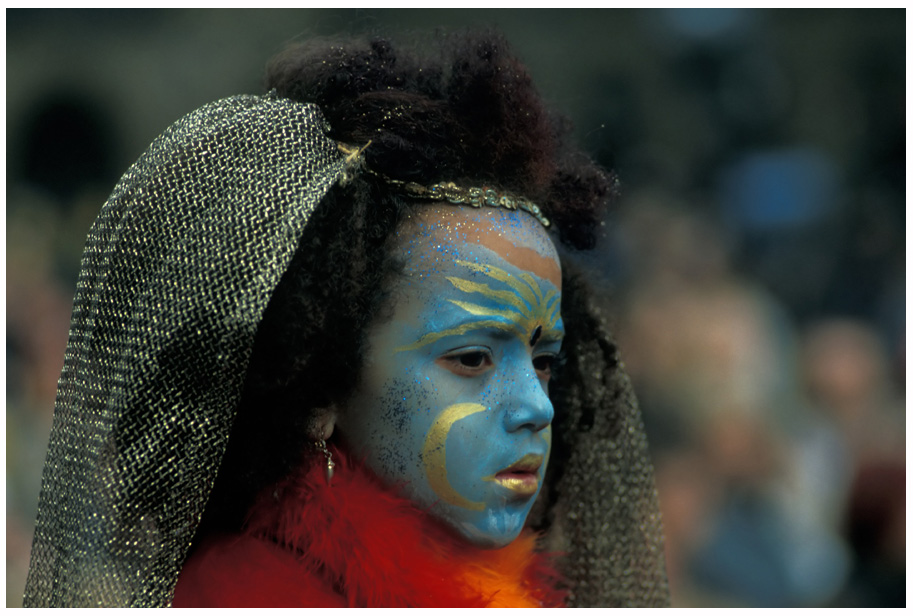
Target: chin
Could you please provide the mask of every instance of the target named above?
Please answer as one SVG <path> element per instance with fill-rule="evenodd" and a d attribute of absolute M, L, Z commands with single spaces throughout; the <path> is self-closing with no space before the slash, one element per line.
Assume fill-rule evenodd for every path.
<path fill-rule="evenodd" d="M 495 512 L 489 510 L 480 514 L 481 520 L 466 521 L 449 523 L 459 535 L 474 546 L 484 549 L 497 549 L 505 547 L 515 540 L 523 529 L 526 517 L 528 512 L 517 513 Z"/>

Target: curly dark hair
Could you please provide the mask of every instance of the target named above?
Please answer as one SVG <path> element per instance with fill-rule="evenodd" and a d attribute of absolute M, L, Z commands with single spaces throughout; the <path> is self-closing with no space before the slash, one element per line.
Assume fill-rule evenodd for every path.
<path fill-rule="evenodd" d="M 366 166 L 389 177 L 426 184 L 449 180 L 464 185 L 494 185 L 536 201 L 551 220 L 562 243 L 573 249 L 592 248 L 605 208 L 617 191 L 615 178 L 568 145 L 569 123 L 547 110 L 527 72 L 500 35 L 487 31 L 444 37 L 436 50 L 403 51 L 386 40 L 316 40 L 290 49 L 273 59 L 267 68 L 266 89 L 275 89 L 280 96 L 318 104 L 327 118 L 334 140 L 359 146 L 371 142 L 364 153 Z M 313 410 L 343 401 L 359 380 L 366 327 L 384 314 L 386 288 L 404 265 L 394 254 L 392 238 L 409 213 L 422 204 L 400 197 L 374 176 L 363 173 L 332 189 L 312 215 L 294 258 L 271 299 L 257 334 L 244 393 L 228 449 L 202 525 L 208 528 L 237 529 L 257 492 L 283 478 L 301 463 Z M 564 263 L 565 289 L 562 302 L 569 341 L 596 327 L 579 306 L 586 294 L 581 281 L 570 275 Z M 581 396 L 561 389 L 560 380 L 551 393 L 559 409 L 562 398 Z M 572 356 L 565 367 L 570 376 L 578 369 Z M 560 460 L 563 444 L 556 438 L 554 460 Z M 576 413 L 574 421 L 586 421 L 585 413 Z M 604 349 L 607 356 L 614 359 L 614 349 Z M 561 473 L 559 463 L 549 473 Z"/>

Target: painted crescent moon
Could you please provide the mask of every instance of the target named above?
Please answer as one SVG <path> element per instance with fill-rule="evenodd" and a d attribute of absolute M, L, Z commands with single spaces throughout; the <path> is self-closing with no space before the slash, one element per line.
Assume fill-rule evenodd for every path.
<path fill-rule="evenodd" d="M 430 487 L 445 502 L 452 505 L 475 511 L 482 511 L 485 507 L 484 503 L 470 501 L 458 493 L 452 486 L 448 480 L 446 467 L 446 451 L 445 446 L 447 437 L 454 423 L 470 415 L 487 410 L 486 406 L 475 403 L 459 403 L 446 408 L 430 427 L 422 449 L 422 458 Z"/>

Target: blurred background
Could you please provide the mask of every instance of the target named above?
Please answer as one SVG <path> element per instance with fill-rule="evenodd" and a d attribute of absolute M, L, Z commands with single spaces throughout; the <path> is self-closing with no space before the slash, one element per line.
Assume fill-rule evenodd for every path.
<path fill-rule="evenodd" d="M 495 25 L 509 37 L 547 100 L 570 117 L 583 148 L 622 177 L 624 198 L 607 221 L 604 245 L 590 261 L 609 289 L 623 354 L 640 396 L 653 452 L 667 541 L 668 570 L 674 606 L 905 606 L 905 10 L 687 10 L 20 10 L 7 10 L 6 404 L 7 606 L 21 605 L 45 451 L 83 242 L 91 222 L 118 178 L 154 138 L 173 121 L 206 102 L 241 92 L 259 92 L 264 62 L 290 43 L 318 35 L 358 32 L 389 34 L 396 40 L 428 39 L 436 28 Z"/>

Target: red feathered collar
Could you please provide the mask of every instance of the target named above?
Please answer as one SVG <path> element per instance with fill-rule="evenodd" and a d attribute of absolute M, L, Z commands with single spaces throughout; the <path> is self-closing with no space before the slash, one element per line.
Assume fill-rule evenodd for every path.
<path fill-rule="evenodd" d="M 251 512 L 249 525 L 243 535 L 210 537 L 201 544 L 183 567 L 174 596 L 174 606 L 281 607 L 515 607 L 562 606 L 563 594 L 555 589 L 557 577 L 542 555 L 535 552 L 535 535 L 527 530 L 506 548 L 491 550 L 479 549 L 456 537 L 407 500 L 384 489 L 374 477 L 336 451 L 337 467 L 332 486 L 327 486 L 322 466 L 316 463 L 310 471 L 292 477 L 261 498 Z"/>

